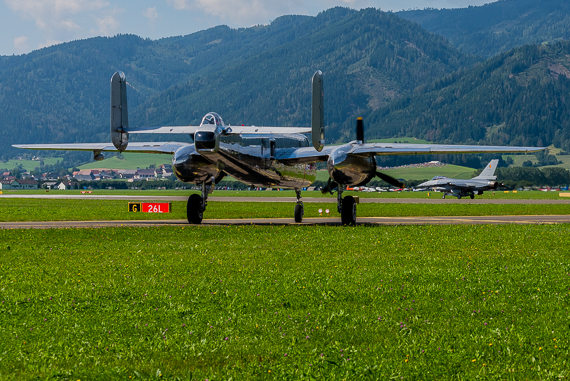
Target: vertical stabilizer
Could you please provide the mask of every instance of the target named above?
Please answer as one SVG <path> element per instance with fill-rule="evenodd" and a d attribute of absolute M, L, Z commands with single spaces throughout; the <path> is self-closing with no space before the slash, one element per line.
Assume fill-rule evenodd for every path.
<path fill-rule="evenodd" d="M 497 159 L 493 159 L 495 160 L 491 160 L 479 176 L 475 177 L 475 179 L 491 180 L 495 180 L 497 178 L 494 174 L 498 165 L 499 160 Z"/>
<path fill-rule="evenodd" d="M 319 69 L 314 75 L 312 79 L 312 117 L 311 124 L 312 130 L 311 134 L 313 147 L 320 153 L 324 147 L 325 142 L 324 129 L 324 113 L 323 90 L 323 78 L 322 73 Z"/>
<path fill-rule="evenodd" d="M 124 73 L 118 70 L 111 78 L 111 108 L 110 112 L 111 116 L 110 122 L 111 132 L 111 139 L 114 146 L 120 151 L 126 150 L 128 143 L 128 117 L 127 100 L 126 79 Z"/>

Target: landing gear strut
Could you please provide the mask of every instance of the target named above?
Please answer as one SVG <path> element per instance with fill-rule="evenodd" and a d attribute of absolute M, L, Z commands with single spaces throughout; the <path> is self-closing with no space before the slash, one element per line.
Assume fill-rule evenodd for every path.
<path fill-rule="evenodd" d="M 343 187 L 339 185 L 338 189 L 337 198 L 337 209 L 341 216 L 341 221 L 343 225 L 354 225 L 356 222 L 356 204 L 355 200 L 353 196 L 347 196 L 342 199 Z"/>
<path fill-rule="evenodd" d="M 212 185 L 206 185 L 206 181 L 201 184 L 201 196 L 197 194 L 193 194 L 188 198 L 187 207 L 187 219 L 190 224 L 201 224 L 203 218 L 203 214 L 206 209 L 207 204 L 207 200 L 208 194 L 213 191 L 214 184 L 212 181 Z"/>
<path fill-rule="evenodd" d="M 295 221 L 297 223 L 301 223 L 304 215 L 304 205 L 302 201 L 300 201 L 301 197 L 301 191 L 297 189 L 295 191 L 297 200 L 296 203 L 294 215 Z"/>

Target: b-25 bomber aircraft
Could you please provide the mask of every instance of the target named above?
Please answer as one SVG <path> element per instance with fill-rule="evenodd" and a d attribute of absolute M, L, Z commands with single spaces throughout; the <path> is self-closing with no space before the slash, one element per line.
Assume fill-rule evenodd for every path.
<path fill-rule="evenodd" d="M 460 199 L 465 196 L 469 196 L 473 200 L 475 195 L 482 195 L 484 191 L 494 190 L 501 186 L 496 180 L 495 172 L 499 161 L 500 160 L 496 159 L 490 161 L 488 165 L 483 170 L 480 175 L 470 179 L 455 179 L 442 176 L 435 176 L 432 180 L 419 184 L 416 188 L 430 188 L 444 193 L 442 197 L 443 199 L 447 195 L 451 195 Z"/>
<path fill-rule="evenodd" d="M 202 193 L 189 195 L 187 206 L 187 218 L 190 224 L 201 224 L 207 205 L 207 199 L 217 183 L 227 175 L 253 187 L 275 187 L 295 190 L 297 200 L 294 212 L 295 222 L 302 222 L 304 212 L 301 190 L 316 181 L 316 162 L 326 162 L 329 180 L 322 193 L 337 191 L 337 208 L 343 224 L 354 224 L 356 220 L 356 202 L 353 196 L 342 196 L 347 186 L 351 187 L 364 185 L 376 176 L 397 187 L 404 186 L 399 181 L 377 170 L 375 155 L 390 155 L 473 153 L 535 152 L 544 149 L 529 147 L 421 144 L 365 143 L 362 118 L 357 119 L 356 140 L 342 145 L 325 146 L 323 79 L 322 71 L 317 71 L 312 78 L 312 88 L 311 127 L 267 127 L 226 125 L 217 113 L 211 112 L 205 115 L 199 126 L 177 126 L 138 128 L 129 127 L 127 103 L 127 82 L 123 72 L 116 72 L 111 79 L 111 110 L 110 127 L 111 143 L 43 144 L 21 144 L 12 146 L 19 148 L 38 150 L 66 150 L 93 151 L 94 160 L 104 160 L 103 152 L 132 152 L 160 154 L 171 154 L 174 173 L 181 181 L 198 185 Z M 129 135 L 135 133 L 186 134 L 191 136 L 193 142 L 129 142 Z"/>

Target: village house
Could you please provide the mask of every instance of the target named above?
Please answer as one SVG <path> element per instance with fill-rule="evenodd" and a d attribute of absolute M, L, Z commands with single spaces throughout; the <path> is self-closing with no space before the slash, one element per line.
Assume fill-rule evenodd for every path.
<path fill-rule="evenodd" d="M 135 174 L 134 179 L 147 180 L 152 180 L 156 179 L 156 173 L 154 169 L 138 169 Z"/>

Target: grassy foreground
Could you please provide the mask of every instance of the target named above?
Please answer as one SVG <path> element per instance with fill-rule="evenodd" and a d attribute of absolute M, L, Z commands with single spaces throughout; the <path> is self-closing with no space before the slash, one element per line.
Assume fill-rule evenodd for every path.
<path fill-rule="evenodd" d="M 128 212 L 128 201 L 80 200 L 1 199 L 0 204 L 0 222 L 39 221 L 74 221 L 97 220 L 149 220 L 186 219 L 186 201 L 173 201 L 171 213 L 136 213 Z M 570 204 L 515 204 L 511 205 L 493 204 L 369 204 L 359 204 L 357 211 L 359 217 L 406 216 L 475 216 L 508 215 L 557 215 L 570 214 Z M 210 201 L 204 215 L 205 219 L 275 218 L 293 218 L 294 203 L 248 202 L 247 203 Z M 318 209 L 329 210 L 332 217 L 340 217 L 335 203 L 305 203 L 305 218 L 319 217 Z"/>
<path fill-rule="evenodd" d="M 175 227 L 153 228 L 30 230 L 0 230 L 0 379 L 67 379 L 71 380 L 152 379 L 212 380 L 243 379 L 511 379 L 550 379 L 567 377 L 570 359 L 569 302 L 569 225 L 533 226 L 491 226 L 309 227 Z"/>

